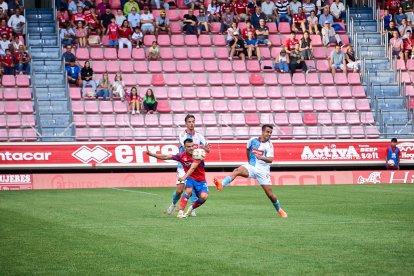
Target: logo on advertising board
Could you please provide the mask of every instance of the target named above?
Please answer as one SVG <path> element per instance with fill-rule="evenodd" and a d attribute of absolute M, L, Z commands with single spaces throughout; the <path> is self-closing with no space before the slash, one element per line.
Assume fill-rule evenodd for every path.
<path fill-rule="evenodd" d="M 82 146 L 74 152 L 71 155 L 80 161 L 85 164 L 89 163 L 93 161 L 97 163 L 101 163 L 108 159 L 112 154 L 112 153 L 100 146 L 96 146 L 92 149 L 86 146 Z"/>
<path fill-rule="evenodd" d="M 401 159 L 408 160 L 414 160 L 414 143 L 406 142 L 402 143 L 396 146 L 400 149 L 401 153 Z"/>
<path fill-rule="evenodd" d="M 363 176 L 359 176 L 357 182 L 359 184 L 376 184 L 381 183 L 381 172 L 373 172 L 366 178 Z"/>
<path fill-rule="evenodd" d="M 0 174 L 0 190 L 19 190 L 32 189 L 33 179 L 32 180 L 32 175 L 28 174 Z"/>
<path fill-rule="evenodd" d="M 321 147 L 317 147 L 312 149 L 310 146 L 304 146 L 301 156 L 301 160 L 378 160 L 379 156 L 377 147 L 372 147 L 368 145 L 354 145 L 344 146 L 340 147 L 335 144 L 332 144 Z"/>

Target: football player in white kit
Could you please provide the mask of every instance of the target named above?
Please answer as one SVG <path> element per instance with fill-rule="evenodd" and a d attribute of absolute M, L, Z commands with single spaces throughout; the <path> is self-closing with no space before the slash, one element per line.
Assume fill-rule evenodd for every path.
<path fill-rule="evenodd" d="M 218 178 L 214 178 L 214 182 L 218 190 L 220 191 L 237 177 L 240 176 L 247 178 L 255 178 L 261 186 L 268 197 L 271 201 L 276 210 L 282 218 L 287 218 L 287 213 L 281 208 L 279 200 L 277 199 L 272 190 L 272 185 L 270 177 L 270 164 L 273 162 L 274 156 L 273 144 L 269 141 L 274 127 L 270 125 L 262 125 L 262 135 L 259 137 L 250 139 L 247 144 L 247 154 L 248 164 L 243 165 L 235 169 L 230 176 L 226 176 L 223 181 L 219 180 Z"/>
<path fill-rule="evenodd" d="M 180 147 L 179 151 L 182 152 L 184 151 L 184 146 L 183 144 L 186 139 L 192 139 L 194 144 L 194 148 L 202 148 L 208 153 L 210 152 L 210 148 L 204 136 L 198 132 L 195 131 L 195 116 L 189 113 L 185 118 L 186 129 L 179 134 L 179 141 Z M 185 173 L 184 169 L 180 163 L 178 163 L 177 172 L 176 190 L 173 195 L 171 204 L 167 210 L 167 214 L 170 215 L 172 214 L 184 190 L 184 182 L 178 180 L 178 177 L 184 177 Z M 192 204 L 198 199 L 194 192 L 192 195 Z M 196 216 L 195 210 L 191 211 L 191 216 Z"/>

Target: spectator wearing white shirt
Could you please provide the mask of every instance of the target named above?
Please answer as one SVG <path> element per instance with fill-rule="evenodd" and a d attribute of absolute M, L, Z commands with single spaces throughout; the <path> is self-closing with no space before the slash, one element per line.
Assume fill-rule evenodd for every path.
<path fill-rule="evenodd" d="M 344 15 L 345 11 L 345 7 L 343 3 L 338 0 L 334 0 L 336 1 L 332 3 L 330 7 L 330 12 L 335 19 L 340 20 L 341 20 Z"/>
<path fill-rule="evenodd" d="M 117 9 L 117 15 L 115 15 L 116 24 L 120 27 L 121 27 L 124 21 L 125 20 L 127 19 L 123 13 L 122 9 Z"/>
<path fill-rule="evenodd" d="M 19 9 L 17 9 L 15 14 L 11 16 L 8 22 L 8 26 L 11 27 L 14 32 L 20 35 L 24 34 L 23 33 L 23 26 L 25 25 L 26 21 L 24 16 L 19 13 L 21 13 Z"/>
<path fill-rule="evenodd" d="M 4 55 L 6 50 L 9 49 L 10 44 L 10 40 L 8 40 L 6 35 L 4 34 L 2 37 L 1 41 L 0 39 L 0 48 L 2 55 Z"/>
<path fill-rule="evenodd" d="M 207 11 L 207 13 L 209 17 L 209 22 L 220 22 L 220 18 L 221 18 L 220 14 L 221 10 L 221 7 L 220 2 L 219 4 L 217 0 L 212 0 L 208 6 Z"/>
<path fill-rule="evenodd" d="M 138 27 L 140 23 L 140 14 L 135 11 L 137 10 L 133 7 L 131 10 L 131 12 L 128 16 L 128 20 L 130 24 L 131 27 L 134 28 Z"/>
<path fill-rule="evenodd" d="M 141 29 L 144 34 L 147 33 L 154 34 L 155 29 L 154 26 L 154 19 L 153 15 L 149 12 L 148 7 L 145 7 L 144 9 L 144 13 L 140 16 L 141 20 L 140 21 L 141 25 Z"/>
<path fill-rule="evenodd" d="M 407 23 L 407 19 L 403 18 L 405 19 L 402 19 L 401 23 L 402 23 L 398 28 L 399 33 L 402 38 L 405 38 L 406 34 L 407 31 L 411 31 L 412 33 L 412 28 Z"/>
<path fill-rule="evenodd" d="M 268 20 L 275 21 L 275 16 L 276 6 L 274 2 L 270 0 L 266 0 L 266 1 L 262 3 L 261 7 L 262 11 L 266 16 Z"/>
<path fill-rule="evenodd" d="M 309 29 L 308 29 L 310 34 L 313 34 L 313 29 L 314 31 L 314 33 L 318 35 L 319 34 L 318 21 L 318 17 L 316 15 L 314 10 L 312 11 L 311 11 L 310 15 L 307 19 L 307 21 Z"/>
<path fill-rule="evenodd" d="M 77 10 L 78 6 L 83 7 L 81 8 L 85 8 L 85 4 L 82 1 L 78 0 L 74 0 L 69 4 L 68 9 L 68 11 L 71 17 L 71 15 L 77 13 Z"/>
<path fill-rule="evenodd" d="M 5 0 L 0 0 L 0 9 L 1 7 L 6 14 L 7 14 L 8 10 L 8 6 L 7 2 L 3 1 Z"/>
<path fill-rule="evenodd" d="M 322 41 L 324 45 L 324 46 L 328 47 L 330 43 L 335 43 L 339 45 L 340 47 L 342 46 L 342 42 L 339 35 L 337 34 L 336 34 L 335 30 L 331 25 L 329 21 L 325 21 L 325 25 L 322 29 Z"/>
<path fill-rule="evenodd" d="M 290 9 L 291 15 L 299 13 L 298 12 L 299 7 L 302 7 L 302 3 L 297 0 L 292 0 L 294 1 L 291 1 L 289 5 Z"/>
<path fill-rule="evenodd" d="M 11 44 L 16 51 L 21 47 L 19 46 L 24 46 L 23 42 L 21 41 L 19 36 L 18 35 L 14 35 L 13 37 L 13 41 L 12 39 Z"/>
<path fill-rule="evenodd" d="M 323 12 L 326 7 L 329 11 L 330 6 L 329 4 L 329 0 L 317 0 L 316 3 L 317 14 L 318 16 L 323 13 Z"/>

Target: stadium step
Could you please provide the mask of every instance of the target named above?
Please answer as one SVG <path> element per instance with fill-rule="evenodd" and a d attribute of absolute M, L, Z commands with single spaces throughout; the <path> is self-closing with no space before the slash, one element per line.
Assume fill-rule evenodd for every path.
<path fill-rule="evenodd" d="M 398 85 L 394 85 L 386 84 L 382 83 L 384 84 L 374 84 L 372 87 L 372 92 L 374 97 L 396 97 L 400 96 L 400 93 Z"/>
<path fill-rule="evenodd" d="M 54 18 L 53 13 L 53 9 L 26 9 L 26 15 L 25 15 L 27 22 L 31 22 L 46 21 L 53 21 Z"/>
<path fill-rule="evenodd" d="M 31 56 L 33 60 L 40 59 L 40 60 L 45 59 L 60 59 L 61 57 L 61 52 L 60 48 L 56 46 L 48 47 L 42 47 L 36 46 L 36 47 L 30 46 Z"/>
<path fill-rule="evenodd" d="M 370 70 L 368 71 L 377 70 L 389 70 L 390 66 L 390 63 L 388 58 L 379 58 L 381 57 L 376 58 L 372 57 L 368 57 L 367 59 L 366 57 L 366 69 Z"/>
<path fill-rule="evenodd" d="M 385 52 L 386 54 L 385 47 L 381 45 L 361 45 L 360 48 L 360 56 L 363 57 L 385 57 Z"/>
<path fill-rule="evenodd" d="M 35 88 L 34 89 L 34 93 L 37 99 L 40 100 L 59 100 L 68 99 L 68 97 L 67 92 L 65 87 L 59 87 L 61 88 L 55 87 L 37 87 Z"/>
<path fill-rule="evenodd" d="M 45 114 L 40 117 L 40 126 L 43 127 L 65 127 L 69 125 L 71 121 L 71 117 L 69 113 L 65 114 Z"/>
<path fill-rule="evenodd" d="M 377 21 L 373 20 L 358 20 L 354 21 L 354 31 L 359 33 L 362 32 L 376 32 L 378 31 L 377 27 Z"/>
<path fill-rule="evenodd" d="M 372 83 L 379 84 L 386 83 L 390 84 L 394 84 L 396 83 L 396 79 L 395 72 L 388 70 L 378 70 L 376 71 L 372 71 L 371 70 L 369 79 Z"/>
<path fill-rule="evenodd" d="M 62 75 L 64 70 L 63 65 L 61 60 L 33 60 L 32 63 L 33 71 L 36 72 L 42 73 L 53 72 L 62 72 Z"/>
<path fill-rule="evenodd" d="M 67 100 L 58 100 L 55 99 L 51 100 L 38 100 L 37 103 L 37 111 L 41 114 L 61 113 L 65 113 L 69 112 L 70 109 L 69 109 Z"/>
<path fill-rule="evenodd" d="M 63 73 L 62 75 L 62 72 L 53 73 L 47 72 L 49 73 L 34 73 L 33 81 L 36 86 L 42 86 L 61 87 L 65 87 L 65 77 Z"/>
<path fill-rule="evenodd" d="M 357 40 L 359 45 L 380 45 L 381 43 L 381 39 L 382 39 L 380 34 L 375 32 L 376 33 L 362 33 L 362 34 L 358 36 Z"/>
<path fill-rule="evenodd" d="M 55 142 L 53 141 L 60 142 L 68 142 L 73 141 L 73 138 L 69 137 L 68 137 L 70 133 L 71 135 L 72 130 L 71 128 L 63 127 L 43 127 L 41 128 L 41 132 L 42 138 L 41 136 L 41 141 L 46 142 Z"/>
<path fill-rule="evenodd" d="M 400 98 L 388 98 L 376 99 L 378 108 L 382 110 L 400 110 L 404 109 L 404 98 L 402 97 L 398 97 Z"/>

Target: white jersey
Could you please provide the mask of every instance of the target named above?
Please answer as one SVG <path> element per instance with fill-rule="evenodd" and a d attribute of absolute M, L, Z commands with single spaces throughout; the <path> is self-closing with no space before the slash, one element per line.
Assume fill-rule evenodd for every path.
<path fill-rule="evenodd" d="M 266 172 L 270 172 L 270 164 L 262 160 L 258 160 L 255 155 L 256 154 L 260 156 L 267 157 L 274 157 L 274 153 L 273 144 L 269 141 L 265 142 L 261 142 L 258 138 L 253 138 L 248 141 L 247 146 L 248 151 L 249 149 L 249 164 L 254 167 L 258 170 Z"/>
<path fill-rule="evenodd" d="M 206 140 L 204 136 L 198 132 L 195 132 L 194 135 L 191 134 L 186 131 L 188 130 L 183 130 L 179 135 L 180 152 L 183 152 L 184 150 L 184 141 L 187 139 L 192 139 L 194 144 L 195 148 L 197 148 L 201 146 L 206 146 L 207 144 Z"/>

